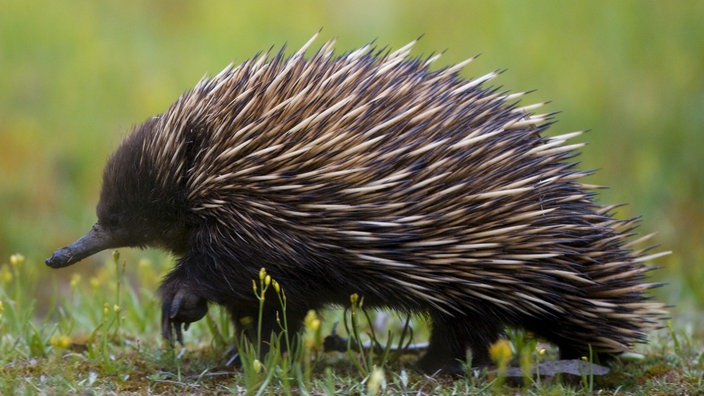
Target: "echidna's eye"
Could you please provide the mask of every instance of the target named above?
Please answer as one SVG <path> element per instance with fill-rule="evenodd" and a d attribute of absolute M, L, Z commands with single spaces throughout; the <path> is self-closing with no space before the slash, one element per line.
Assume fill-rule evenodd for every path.
<path fill-rule="evenodd" d="M 108 228 L 114 228 L 118 226 L 119 225 L 119 221 L 118 216 L 112 215 L 108 215 L 102 218 L 101 218 L 99 222 L 104 226 Z"/>

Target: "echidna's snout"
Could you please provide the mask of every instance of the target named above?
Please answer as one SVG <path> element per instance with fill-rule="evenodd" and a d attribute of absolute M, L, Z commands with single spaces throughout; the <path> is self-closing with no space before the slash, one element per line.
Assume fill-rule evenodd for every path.
<path fill-rule="evenodd" d="M 101 225 L 95 224 L 88 233 L 70 245 L 55 251 L 52 256 L 45 261 L 47 265 L 53 268 L 59 268 L 71 265 L 89 256 L 106 249 L 113 247 L 118 247 L 115 238 L 113 238 L 111 233 L 106 231 Z"/>

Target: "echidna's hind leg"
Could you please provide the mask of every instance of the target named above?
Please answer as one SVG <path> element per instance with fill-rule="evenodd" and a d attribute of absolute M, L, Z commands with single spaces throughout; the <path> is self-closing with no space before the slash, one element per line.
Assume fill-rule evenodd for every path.
<path fill-rule="evenodd" d="M 574 339 L 574 335 L 579 333 L 577 329 L 565 328 L 564 319 L 555 321 L 551 320 L 536 321 L 534 320 L 526 320 L 527 325 L 524 326 L 526 330 L 530 331 L 558 347 L 560 359 L 565 360 L 580 359 L 580 360 L 592 358 L 596 362 L 604 362 L 608 360 L 609 354 L 599 353 L 595 351 L 590 352 L 590 347 L 588 344 L 576 343 Z"/>
<path fill-rule="evenodd" d="M 467 358 L 467 348 L 471 349 L 472 358 L 471 363 L 473 367 L 488 366 L 491 362 L 488 351 L 489 346 L 499 338 L 502 329 L 500 325 L 489 323 L 485 320 L 469 317 L 438 315 L 432 315 L 432 332 L 428 349 L 424 356 L 418 361 L 418 367 L 425 372 L 432 373 L 439 371 L 443 373 L 456 374 L 464 374 L 463 365 Z"/>

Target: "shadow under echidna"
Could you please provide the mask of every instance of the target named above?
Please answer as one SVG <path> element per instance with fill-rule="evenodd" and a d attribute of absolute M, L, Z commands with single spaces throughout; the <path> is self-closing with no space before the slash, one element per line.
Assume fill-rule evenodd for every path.
<path fill-rule="evenodd" d="M 491 364 L 487 347 L 501 336 L 505 326 L 527 329 L 558 345 L 563 358 L 622 353 L 646 338 L 646 331 L 658 327 L 666 309 L 645 294 L 657 284 L 645 282 L 646 261 L 660 255 L 633 249 L 642 240 L 630 241 L 637 221 L 614 219 L 610 207 L 595 204 L 593 187 L 578 182 L 587 172 L 577 170 L 572 160 L 580 144 L 564 144 L 579 132 L 553 137 L 541 136 L 551 122 L 551 115 L 530 113 L 536 106 L 517 107 L 518 95 L 485 85 L 497 72 L 467 81 L 458 74 L 469 61 L 436 71 L 429 67 L 439 57 L 411 58 L 412 43 L 394 52 L 369 45 L 341 55 L 333 54 L 333 41 L 325 44 L 307 59 L 304 54 L 313 39 L 291 57 L 267 52 L 202 81 L 164 112 L 136 128 L 109 160 L 104 171 L 96 224 L 86 235 L 45 261 L 51 268 L 65 267 L 106 248 L 156 246 L 178 255 L 178 262 L 161 284 L 163 336 L 170 341 L 182 339 L 182 328 L 206 315 L 208 303 L 220 304 L 230 311 L 237 326 L 240 317 L 257 317 L 259 303 L 250 287 L 262 266 L 286 289 L 288 321 L 299 326 L 307 311 L 331 304 L 346 305 L 352 292 L 365 297 L 365 304 L 427 314 L 433 323 L 429 348 L 418 364 L 425 371 L 458 372 L 469 348 L 476 366 Z M 263 335 L 275 330 L 275 305 L 266 306 L 262 321 Z"/>

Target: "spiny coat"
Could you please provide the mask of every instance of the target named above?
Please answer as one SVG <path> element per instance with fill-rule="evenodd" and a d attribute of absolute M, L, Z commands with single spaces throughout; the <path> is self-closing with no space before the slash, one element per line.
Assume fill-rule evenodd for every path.
<path fill-rule="evenodd" d="M 121 246 L 159 246 L 178 255 L 178 263 L 162 284 L 164 337 L 181 339 L 181 327 L 204 317 L 208 301 L 228 307 L 237 325 L 243 317 L 256 317 L 258 304 L 251 287 L 261 267 L 278 280 L 287 295 L 289 323 L 300 324 L 306 312 L 330 304 L 346 305 L 352 292 L 364 296 L 365 305 L 428 313 L 433 326 L 429 349 L 420 362 L 421 369 L 455 371 L 470 347 L 477 365 L 489 364 L 488 345 L 499 338 L 505 325 L 528 329 L 558 345 L 564 358 L 584 356 L 590 348 L 599 353 L 620 353 L 645 337 L 664 315 L 662 304 L 650 301 L 644 292 L 657 285 L 643 281 L 648 257 L 627 242 L 636 223 L 612 218 L 611 208 L 594 204 L 592 188 L 578 182 L 587 173 L 577 170 L 571 160 L 580 144 L 564 144 L 579 132 L 553 137 L 541 136 L 552 120 L 549 114 L 532 115 L 533 106 L 517 107 L 515 95 L 485 85 L 496 73 L 465 81 L 458 73 L 469 61 L 436 71 L 428 67 L 438 57 L 410 58 L 411 44 L 394 52 L 368 46 L 336 57 L 329 41 L 308 59 L 303 56 L 310 42 L 292 56 L 262 54 L 199 83 L 162 114 L 141 124 L 111 157 L 105 169 L 96 225 L 87 235 L 46 261 L 53 267 L 66 266 L 100 250 Z M 262 325 L 265 334 L 275 329 L 275 305 L 267 306 Z"/>

